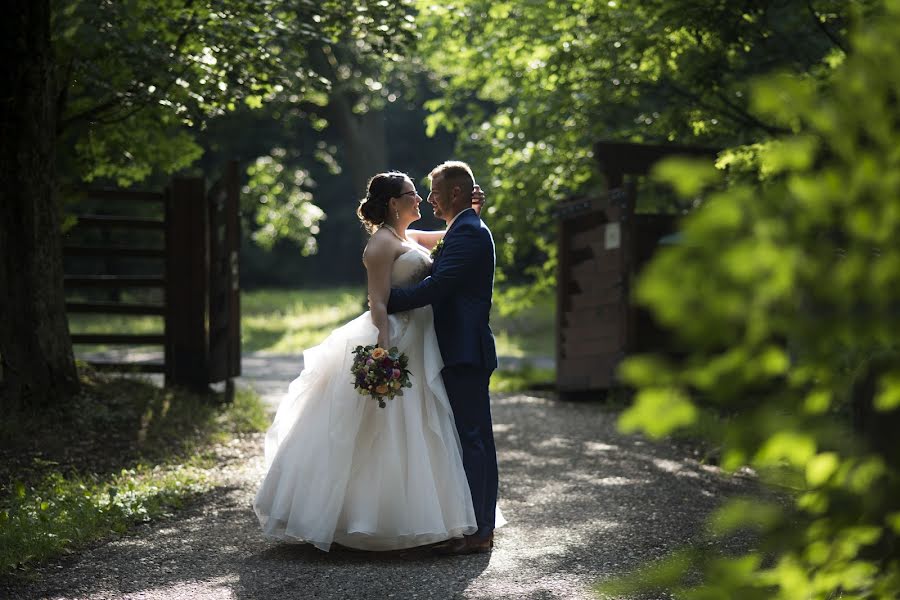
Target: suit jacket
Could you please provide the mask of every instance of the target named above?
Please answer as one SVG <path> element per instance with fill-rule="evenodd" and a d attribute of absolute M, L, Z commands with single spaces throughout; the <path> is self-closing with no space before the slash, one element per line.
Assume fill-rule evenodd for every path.
<path fill-rule="evenodd" d="M 466 210 L 457 216 L 443 238 L 443 246 L 432 267 L 432 274 L 414 287 L 402 289 L 392 288 L 387 308 L 388 313 L 405 311 L 431 304 L 433 308 L 436 334 L 445 366 L 468 365 L 494 370 L 498 366 L 494 340 L 489 324 L 496 256 L 493 239 L 490 231 L 473 210 Z"/>

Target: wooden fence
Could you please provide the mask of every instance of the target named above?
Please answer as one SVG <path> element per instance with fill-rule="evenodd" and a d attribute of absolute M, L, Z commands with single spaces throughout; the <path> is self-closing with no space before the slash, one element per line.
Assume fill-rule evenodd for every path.
<path fill-rule="evenodd" d="M 556 352 L 557 388 L 563 393 L 609 389 L 617 384 L 616 370 L 622 359 L 630 353 L 647 350 L 668 351 L 668 337 L 647 311 L 634 305 L 631 295 L 637 275 L 654 254 L 662 241 L 677 228 L 677 215 L 636 211 L 642 191 L 637 179 L 648 173 L 653 165 L 664 158 L 675 155 L 712 158 L 716 153 L 715 149 L 682 146 L 621 143 L 597 143 L 594 151 L 607 183 L 606 193 L 595 197 L 570 198 L 560 202 L 555 211 L 559 219 L 558 240 L 558 280 Z"/>
<path fill-rule="evenodd" d="M 162 360 L 147 362 L 123 360 L 90 361 L 96 368 L 165 374 L 165 384 L 205 390 L 209 383 L 229 381 L 240 374 L 239 187 L 237 163 L 229 162 L 223 176 L 207 190 L 203 177 L 176 177 L 163 192 L 143 192 L 123 190 L 85 190 L 84 197 L 94 203 L 123 203 L 141 214 L 80 214 L 73 230 L 67 234 L 63 252 L 66 259 L 91 258 L 102 263 L 104 272 L 74 273 L 67 262 L 65 281 L 67 296 L 87 290 L 104 289 L 117 292 L 136 289 L 156 290 L 157 302 L 124 302 L 120 300 L 74 300 L 67 302 L 67 312 L 113 315 L 150 315 L 163 317 L 163 332 L 147 334 L 125 333 L 74 333 L 71 340 L 76 344 L 106 344 L 120 346 L 151 345 L 163 346 Z M 102 232 L 101 240 L 111 240 L 111 231 L 127 232 L 126 242 L 88 244 L 69 241 L 90 230 Z M 119 265 L 138 258 L 151 266 L 153 273 L 140 275 L 111 273 L 110 265 Z"/>

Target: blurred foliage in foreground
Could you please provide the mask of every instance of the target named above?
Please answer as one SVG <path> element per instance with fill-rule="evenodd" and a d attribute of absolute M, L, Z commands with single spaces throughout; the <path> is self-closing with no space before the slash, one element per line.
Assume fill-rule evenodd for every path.
<path fill-rule="evenodd" d="M 661 436 L 728 414 L 719 427 L 701 429 L 716 432 L 726 470 L 750 465 L 765 482 L 787 491 L 787 503 L 734 500 L 711 517 L 705 540 L 624 581 L 601 588 L 606 594 L 650 587 L 668 590 L 680 598 L 802 599 L 896 598 L 900 589 L 900 450 L 895 438 L 900 418 L 900 365 L 897 336 L 900 324 L 900 1 L 888 0 L 881 15 L 862 18 L 850 36 L 850 49 L 826 80 L 783 74 L 758 81 L 752 88 L 752 107 L 792 132 L 748 150 L 742 173 L 723 182 L 714 168 L 660 169 L 661 176 L 678 178 L 683 194 L 704 193 L 704 206 L 684 221 L 684 244 L 664 251 L 652 262 L 641 281 L 637 296 L 677 335 L 685 350 L 681 357 L 641 356 L 626 361 L 620 373 L 639 390 L 632 407 L 621 416 L 621 428 Z M 754 533 L 752 547 L 741 555 L 723 555 L 715 546 L 740 531 Z"/>

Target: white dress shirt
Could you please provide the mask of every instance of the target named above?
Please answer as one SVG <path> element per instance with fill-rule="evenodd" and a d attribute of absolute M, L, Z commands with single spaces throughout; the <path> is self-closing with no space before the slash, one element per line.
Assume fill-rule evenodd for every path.
<path fill-rule="evenodd" d="M 447 231 L 451 227 L 453 223 L 459 216 L 465 212 L 470 210 L 474 211 L 474 209 L 470 207 L 464 209 L 455 215 L 447 224 Z"/>

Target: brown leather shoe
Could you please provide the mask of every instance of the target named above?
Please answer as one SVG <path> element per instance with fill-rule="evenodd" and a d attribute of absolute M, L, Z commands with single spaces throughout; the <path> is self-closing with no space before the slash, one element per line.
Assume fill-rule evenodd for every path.
<path fill-rule="evenodd" d="M 450 540 L 443 544 L 434 547 L 433 552 L 439 555 L 447 556 L 454 555 L 463 555 L 479 553 L 487 553 L 491 551 L 493 547 L 493 532 L 486 538 L 479 539 L 472 536 L 467 536 Z"/>

